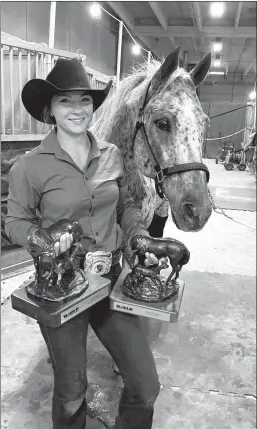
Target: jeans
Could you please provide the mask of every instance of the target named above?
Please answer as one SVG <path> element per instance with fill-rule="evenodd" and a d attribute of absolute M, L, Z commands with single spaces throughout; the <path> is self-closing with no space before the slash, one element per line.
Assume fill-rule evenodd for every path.
<path fill-rule="evenodd" d="M 53 328 L 41 324 L 39 325 L 50 355 L 54 374 L 54 386 L 52 411 L 53 429 L 85 429 L 87 409 L 85 397 L 87 389 L 87 372 L 86 368 L 87 354 L 87 336 L 89 323 L 97 336 L 107 350 L 118 367 L 123 379 L 124 387 L 119 406 L 119 413 L 115 422 L 114 429 L 150 429 L 152 425 L 154 403 L 158 395 L 160 386 L 154 360 L 142 322 L 141 317 L 109 310 L 109 299 L 106 298 L 59 327 Z M 113 287 L 122 269 L 117 263 L 105 277 L 110 278 Z"/>

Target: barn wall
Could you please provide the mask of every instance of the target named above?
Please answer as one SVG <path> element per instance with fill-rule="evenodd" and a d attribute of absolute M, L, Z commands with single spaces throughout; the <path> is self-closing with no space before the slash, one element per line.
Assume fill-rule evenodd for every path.
<path fill-rule="evenodd" d="M 246 83 L 242 84 L 238 83 L 234 86 L 229 82 L 220 84 L 218 83 L 214 85 L 204 84 L 200 87 L 200 92 L 199 96 L 203 109 L 207 115 L 211 118 L 207 138 L 210 138 L 226 136 L 234 133 L 242 129 L 246 126 L 251 126 L 251 120 L 246 125 L 246 110 L 251 108 L 240 108 L 247 105 L 249 92 L 253 89 L 251 84 Z M 206 141 L 204 152 L 208 158 L 215 158 L 219 150 L 224 144 L 230 142 L 235 145 L 236 150 L 237 149 L 241 148 L 241 144 L 244 140 L 244 131 L 231 137 L 222 140 Z M 233 112 L 214 118 L 211 117 L 234 110 Z"/>

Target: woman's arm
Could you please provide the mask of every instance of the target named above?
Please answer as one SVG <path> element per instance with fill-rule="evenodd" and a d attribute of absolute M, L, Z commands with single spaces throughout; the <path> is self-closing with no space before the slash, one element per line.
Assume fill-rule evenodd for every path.
<path fill-rule="evenodd" d="M 11 169 L 9 175 L 9 192 L 7 206 L 7 212 L 5 224 L 5 229 L 7 234 L 13 243 L 25 247 L 27 244 L 27 238 L 30 233 L 39 226 L 36 211 L 40 201 L 40 195 L 34 180 L 31 175 L 25 159 L 22 158 L 16 162 Z"/>
<path fill-rule="evenodd" d="M 117 221 L 120 225 L 124 233 L 128 237 L 135 235 L 139 235 L 150 236 L 150 235 L 145 226 L 143 222 L 141 212 L 139 208 L 135 205 L 129 193 L 127 184 L 123 177 L 119 182 L 119 188 L 120 192 L 117 207 Z"/>

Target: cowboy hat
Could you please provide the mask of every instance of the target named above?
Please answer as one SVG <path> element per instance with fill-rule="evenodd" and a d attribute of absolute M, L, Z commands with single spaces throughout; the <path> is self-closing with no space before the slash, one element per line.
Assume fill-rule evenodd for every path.
<path fill-rule="evenodd" d="M 41 122 L 46 122 L 42 117 L 43 109 L 48 106 L 53 96 L 61 91 L 69 91 L 80 90 L 85 91 L 92 96 L 93 99 L 94 111 L 96 111 L 104 101 L 107 96 L 112 85 L 112 81 L 109 81 L 105 88 L 100 90 L 92 89 L 89 80 L 87 73 L 81 62 L 77 59 L 67 59 L 59 58 L 51 71 L 47 76 L 45 80 L 41 79 L 32 79 L 26 83 L 22 91 L 21 98 L 26 109 L 32 117 Z M 56 121 L 52 121 L 50 117 L 47 122 L 52 124 Z"/>

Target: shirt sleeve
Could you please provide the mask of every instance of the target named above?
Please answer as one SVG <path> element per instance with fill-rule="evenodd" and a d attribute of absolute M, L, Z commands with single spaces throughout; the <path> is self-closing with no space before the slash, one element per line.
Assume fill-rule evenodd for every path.
<path fill-rule="evenodd" d="M 117 221 L 121 227 L 125 235 L 129 237 L 133 235 L 139 235 L 150 236 L 150 235 L 146 228 L 142 219 L 142 215 L 140 210 L 134 203 L 131 197 L 129 192 L 127 182 L 124 173 L 124 168 L 120 153 L 119 154 L 119 161 L 122 168 L 122 176 L 118 179 L 119 191 L 119 197 L 117 205 Z"/>
<path fill-rule="evenodd" d="M 5 230 L 12 243 L 17 244 L 23 247 L 27 245 L 27 238 L 29 233 L 30 233 L 39 226 L 39 220 L 36 214 L 36 210 L 40 201 L 40 195 L 37 188 L 31 179 L 29 179 L 25 159 L 19 159 L 12 167 L 9 173 L 9 193 L 7 203 L 7 213 L 5 223 Z"/>

